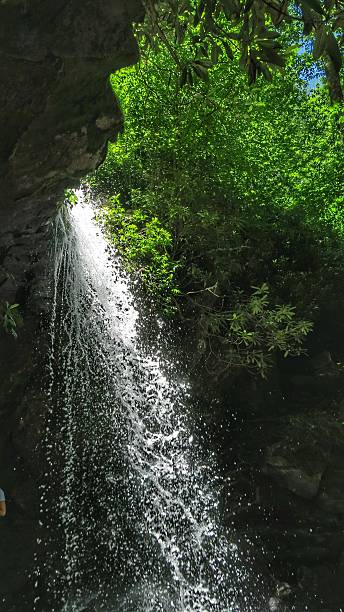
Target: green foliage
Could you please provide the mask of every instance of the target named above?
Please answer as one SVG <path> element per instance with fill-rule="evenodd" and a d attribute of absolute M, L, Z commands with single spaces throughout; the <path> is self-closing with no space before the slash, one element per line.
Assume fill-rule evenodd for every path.
<path fill-rule="evenodd" d="M 172 241 L 170 233 L 162 227 L 159 219 L 144 212 L 140 209 L 126 210 L 121 204 L 119 196 L 113 196 L 102 206 L 97 219 L 103 223 L 109 236 L 119 252 L 125 256 L 125 261 L 130 271 L 138 271 L 141 279 L 148 293 L 155 298 L 156 302 L 160 303 L 162 311 L 168 315 L 174 313 L 173 298 L 180 293 L 175 280 L 175 272 L 179 263 L 173 261 L 169 253 Z"/>
<path fill-rule="evenodd" d="M 6 332 L 10 334 L 16 339 L 18 335 L 16 330 L 23 325 L 23 320 L 19 310 L 20 306 L 19 304 L 11 304 L 7 301 L 0 301 L 0 320 Z M 8 272 L 4 267 L 0 265 L 0 287 L 6 283 L 8 279 L 14 280 L 13 275 Z"/>
<path fill-rule="evenodd" d="M 76 205 L 78 200 L 77 196 L 74 190 L 70 189 L 66 189 L 64 193 L 64 198 L 61 202 L 61 206 L 69 206 L 70 208 Z"/>
<path fill-rule="evenodd" d="M 299 45 L 307 39 L 312 41 L 314 61 L 323 58 L 337 76 L 342 66 L 342 46 L 344 38 L 344 8 L 341 0 L 251 0 L 247 1 L 233 0 L 167 0 L 157 4 L 152 0 L 145 0 L 146 20 L 137 30 L 143 44 L 143 50 L 148 45 L 155 50 L 163 43 L 180 72 L 179 86 L 193 85 L 194 80 L 208 81 L 208 69 L 220 62 L 238 57 L 240 68 L 247 73 L 250 85 L 261 75 L 270 82 L 272 78 L 271 69 L 285 67 L 288 51 L 285 34 L 289 34 L 292 25 L 298 32 Z M 190 58 L 185 58 L 182 47 L 186 40 L 189 42 L 194 55 Z M 343 95 L 340 89 L 338 101 L 342 101 Z M 169 34 L 172 29 L 174 35 L 171 39 Z M 332 84 L 329 77 L 330 89 Z"/>
<path fill-rule="evenodd" d="M 202 331 L 199 349 L 206 351 L 206 362 L 210 364 L 210 369 L 218 374 L 233 369 L 244 368 L 265 378 L 269 367 L 273 363 L 272 356 L 277 351 L 281 352 L 284 357 L 300 355 L 303 351 L 302 346 L 305 336 L 312 330 L 312 323 L 304 320 L 297 320 L 295 316 L 295 309 L 288 304 L 280 305 L 270 305 L 269 288 L 265 283 L 256 289 L 245 301 L 239 294 L 238 301 L 230 312 L 212 312 L 203 317 L 201 323 Z"/>
<path fill-rule="evenodd" d="M 78 202 L 78 198 L 75 190 L 71 189 L 65 189 L 63 195 L 57 203 L 57 208 L 58 214 L 61 219 L 63 223 L 60 229 L 63 227 L 70 230 L 70 225 L 71 221 L 70 216 L 70 211 Z M 56 220 L 52 219 L 51 223 L 54 228 L 56 228 Z"/>
<path fill-rule="evenodd" d="M 138 271 L 147 289 L 161 309 L 177 315 L 197 338 L 209 369 L 229 370 L 243 367 L 264 375 L 277 353 L 296 355 L 312 326 L 306 320 L 315 322 L 329 295 L 341 296 L 344 254 L 343 240 L 344 222 L 342 181 L 344 164 L 342 139 L 337 129 L 338 115 L 336 107 L 331 107 L 322 84 L 310 94 L 301 76 L 310 57 L 292 50 L 283 76 L 278 74 L 271 84 L 260 80 L 253 89 L 248 86 L 237 57 L 229 64 L 218 61 L 206 78 L 180 88 L 180 74 L 168 48 L 157 40 L 155 52 L 146 50 L 139 65 L 121 71 L 111 76 L 111 83 L 120 100 L 126 121 L 124 134 L 110 147 L 105 163 L 89 180 L 90 185 L 107 196 L 119 194 L 107 203 L 102 214 L 104 223 L 129 267 Z M 186 63 L 195 61 L 188 31 L 177 49 Z M 252 293 L 252 287 L 265 288 L 262 294 Z"/>
<path fill-rule="evenodd" d="M 19 337 L 18 336 L 17 330 L 23 323 L 22 317 L 19 310 L 19 304 L 10 304 L 6 301 L 3 306 L 2 311 L 3 326 L 7 333 L 11 334 L 15 338 Z"/>

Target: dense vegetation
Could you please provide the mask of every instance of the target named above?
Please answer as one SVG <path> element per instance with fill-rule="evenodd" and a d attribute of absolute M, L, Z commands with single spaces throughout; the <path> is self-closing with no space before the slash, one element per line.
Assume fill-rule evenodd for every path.
<path fill-rule="evenodd" d="M 157 3 L 152 0 L 143 0 L 147 15 L 145 23 L 138 31 L 143 37 L 145 43 L 155 48 L 157 41 L 165 46 L 180 73 L 181 84 L 192 82 L 195 77 L 207 79 L 207 69 L 217 63 L 221 50 L 224 50 L 228 59 L 239 58 L 240 67 L 247 73 L 249 82 L 254 83 L 260 74 L 270 82 L 274 68 L 284 66 L 288 49 L 283 35 L 286 31 L 289 35 L 292 27 L 297 31 L 299 39 L 301 32 L 311 42 L 313 59 L 317 61 L 321 58 L 326 77 L 331 100 L 337 102 L 343 102 L 343 90 L 340 77 L 340 70 L 342 65 L 341 48 L 343 43 L 344 9 L 342 0 L 167 0 Z M 187 58 L 180 52 L 181 44 L 186 37 L 192 42 L 192 54 Z M 174 38 L 169 36 L 172 27 Z"/>
<path fill-rule="evenodd" d="M 89 180 L 92 187 L 106 195 L 106 201 L 99 214 L 107 231 L 124 257 L 129 268 L 137 272 L 156 306 L 168 316 L 177 317 L 193 330 L 208 368 L 219 373 L 244 368 L 265 375 L 277 352 L 287 355 L 299 354 L 306 336 L 310 331 L 330 293 L 337 297 L 343 277 L 343 234 L 344 226 L 342 178 L 344 165 L 341 133 L 338 129 L 339 106 L 330 104 L 327 88 L 320 83 L 312 92 L 307 84 L 314 73 L 309 55 L 294 46 L 289 48 L 287 68 L 270 82 L 259 80 L 251 88 L 240 66 L 240 54 L 228 63 L 226 48 L 219 49 L 215 64 L 204 77 L 181 84 L 180 72 L 165 41 L 156 40 L 154 50 L 142 39 L 140 64 L 111 76 L 111 84 L 120 100 L 125 117 L 125 131 L 115 144 L 110 144 L 106 162 Z M 195 56 L 191 37 L 186 33 L 177 48 L 186 65 Z M 290 28 L 289 42 L 296 39 L 295 29 Z"/>

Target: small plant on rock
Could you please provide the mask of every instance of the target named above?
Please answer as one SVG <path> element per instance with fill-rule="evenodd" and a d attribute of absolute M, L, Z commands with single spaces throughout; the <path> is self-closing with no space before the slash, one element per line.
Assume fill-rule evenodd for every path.
<path fill-rule="evenodd" d="M 23 325 L 23 320 L 19 310 L 20 305 L 15 303 L 11 304 L 6 301 L 3 306 L 2 311 L 3 327 L 7 333 L 11 334 L 14 338 L 18 338 L 17 328 Z"/>

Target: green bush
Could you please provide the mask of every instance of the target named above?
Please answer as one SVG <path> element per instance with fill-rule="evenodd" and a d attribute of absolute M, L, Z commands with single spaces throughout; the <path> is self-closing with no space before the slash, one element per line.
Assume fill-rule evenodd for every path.
<path fill-rule="evenodd" d="M 99 216 L 130 270 L 137 272 L 159 310 L 180 319 L 199 341 L 199 351 L 210 369 L 226 370 L 245 368 L 265 376 L 277 352 L 292 356 L 303 350 L 303 342 L 328 299 L 341 300 L 344 265 L 344 219 L 342 181 L 344 166 L 342 138 L 338 130 L 338 109 L 329 105 L 327 93 L 321 84 L 310 93 L 300 73 L 306 63 L 295 48 L 290 50 L 288 64 L 283 75 L 275 75 L 272 83 L 258 82 L 253 89 L 248 87 L 235 57 L 230 64 L 220 61 L 209 71 L 209 79 L 180 87 L 179 74 L 165 46 L 157 44 L 155 52 L 143 49 L 140 64 L 111 75 L 111 82 L 125 115 L 125 130 L 115 143 L 110 143 L 106 161 L 89 179 L 89 184 L 107 200 Z M 192 41 L 186 36 L 180 44 L 184 62 L 193 61 Z M 259 303 L 262 310 L 252 312 Z"/>
<path fill-rule="evenodd" d="M 180 292 L 175 279 L 175 273 L 178 266 L 178 262 L 173 261 L 169 253 L 172 241 L 170 233 L 162 227 L 158 218 L 150 215 L 139 209 L 128 210 L 121 204 L 119 195 L 109 198 L 99 211 L 98 218 L 106 229 L 106 233 L 118 250 L 122 255 L 129 271 L 137 271 L 147 291 L 160 306 L 162 311 L 167 315 L 171 315 L 175 311 L 174 299 Z"/>

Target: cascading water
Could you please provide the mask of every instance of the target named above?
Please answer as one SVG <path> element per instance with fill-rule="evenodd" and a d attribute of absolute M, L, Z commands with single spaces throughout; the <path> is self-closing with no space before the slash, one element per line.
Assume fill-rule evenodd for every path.
<path fill-rule="evenodd" d="M 66 215 L 57 218 L 54 251 L 54 297 L 51 331 L 50 387 L 49 392 L 50 414 L 47 426 L 46 452 L 50 466 L 42 488 L 43 562 L 40 572 L 44 574 L 45 596 L 37 599 L 37 609 L 68 612 L 87 609 L 125 612 L 192 611 L 222 612 L 257 610 L 244 594 L 248 572 L 238 549 L 221 527 L 218 508 L 219 501 L 215 485 L 215 464 L 212 455 L 205 460 L 193 433 L 187 409 L 188 385 L 172 373 L 172 369 L 159 354 L 150 354 L 141 340 L 138 330 L 139 314 L 134 305 L 128 276 L 123 272 L 119 258 L 113 256 L 96 222 L 92 204 L 78 191 L 78 204 Z"/>

